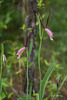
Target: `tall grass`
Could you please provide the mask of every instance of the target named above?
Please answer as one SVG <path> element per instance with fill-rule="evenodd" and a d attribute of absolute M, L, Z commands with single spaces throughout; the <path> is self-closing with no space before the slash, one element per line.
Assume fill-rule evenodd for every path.
<path fill-rule="evenodd" d="M 27 52 L 27 100 L 28 100 L 28 87 L 29 83 L 28 76 L 28 49 Z"/>
<path fill-rule="evenodd" d="M 40 61 L 40 55 L 42 43 L 43 33 L 43 31 L 41 27 L 39 16 L 36 18 L 38 18 L 39 24 L 39 32 L 40 42 L 38 54 L 38 65 L 40 78 L 40 87 L 39 96 L 39 100 L 43 100 L 42 99 L 44 95 L 44 91 L 47 84 L 49 78 L 55 66 L 54 63 L 51 65 L 47 71 L 47 72 L 44 77 L 41 83 L 41 74 Z M 38 100 L 38 99 L 37 98 L 37 100 Z"/>
<path fill-rule="evenodd" d="M 31 94 L 32 88 L 31 90 L 32 86 L 32 84 L 30 88 L 30 93 L 28 98 L 28 87 L 29 83 L 28 74 L 28 70 L 29 58 L 32 50 L 33 42 L 33 38 L 31 38 L 31 44 L 30 42 L 29 52 L 27 47 L 27 100 L 29 100 L 30 97 L 31 99 Z"/>
<path fill-rule="evenodd" d="M 0 75 L 0 97 L 1 99 L 2 91 L 2 70 L 3 60 L 4 48 L 2 43 L 1 48 L 1 62 Z"/>
<path fill-rule="evenodd" d="M 40 82 L 40 91 L 39 100 L 41 100 L 41 74 L 40 61 L 40 55 L 42 42 L 42 37 L 43 31 L 42 33 L 40 21 L 39 19 L 39 32 L 40 42 L 38 54 L 38 66 L 39 70 Z"/>

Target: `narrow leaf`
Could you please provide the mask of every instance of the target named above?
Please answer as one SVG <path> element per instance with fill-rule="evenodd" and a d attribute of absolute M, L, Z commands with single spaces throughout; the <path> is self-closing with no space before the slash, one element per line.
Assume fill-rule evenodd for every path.
<path fill-rule="evenodd" d="M 4 48 L 3 44 L 2 43 L 1 55 L 1 63 L 0 74 L 0 95 L 1 97 L 2 89 L 2 76 L 1 78 L 2 74 L 2 68 L 3 60 Z"/>
<path fill-rule="evenodd" d="M 46 74 L 43 79 L 41 86 L 41 100 L 42 100 L 42 99 L 44 95 L 44 91 L 48 81 L 51 74 L 55 66 L 54 62 L 49 68 Z"/>
<path fill-rule="evenodd" d="M 28 100 L 31 100 L 31 96 L 32 90 L 32 83 L 31 81 L 30 91 L 29 95 Z"/>

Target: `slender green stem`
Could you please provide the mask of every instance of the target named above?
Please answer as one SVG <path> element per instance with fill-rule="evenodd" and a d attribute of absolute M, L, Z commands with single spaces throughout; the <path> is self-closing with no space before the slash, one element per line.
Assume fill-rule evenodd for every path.
<path fill-rule="evenodd" d="M 42 39 L 43 33 L 41 28 L 40 19 L 39 20 L 39 31 L 40 43 L 38 55 L 38 65 L 39 69 L 40 81 L 40 87 L 39 96 L 39 100 L 41 100 L 41 75 L 40 62 L 40 55 L 41 49 Z"/>
<path fill-rule="evenodd" d="M 3 59 L 2 61 L 3 57 L 3 43 L 2 45 L 1 56 L 1 71 L 0 78 L 1 78 L 2 73 L 2 69 Z"/>
<path fill-rule="evenodd" d="M 42 39 L 40 39 L 40 43 L 38 55 L 38 63 L 39 69 L 40 81 L 40 91 L 39 100 L 41 100 L 41 74 L 40 63 L 40 53 L 41 49 Z"/>
<path fill-rule="evenodd" d="M 28 100 L 28 86 L 29 82 L 28 77 L 28 49 L 27 52 L 27 100 Z"/>
<path fill-rule="evenodd" d="M 2 68 L 3 60 L 4 48 L 2 43 L 2 45 L 1 56 L 1 67 L 0 71 L 1 69 L 0 74 L 0 95 L 1 97 L 2 87 Z"/>

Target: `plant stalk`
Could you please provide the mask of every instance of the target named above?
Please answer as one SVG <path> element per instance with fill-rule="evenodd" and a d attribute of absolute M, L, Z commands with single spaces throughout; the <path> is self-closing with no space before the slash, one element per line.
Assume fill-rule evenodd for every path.
<path fill-rule="evenodd" d="M 40 62 L 40 55 L 41 49 L 42 39 L 40 39 L 40 43 L 38 55 L 38 63 L 39 69 L 40 81 L 40 89 L 39 100 L 41 100 L 41 73 Z"/>
<path fill-rule="evenodd" d="M 27 52 L 27 100 L 28 100 L 28 87 L 29 83 L 28 74 L 28 49 Z"/>

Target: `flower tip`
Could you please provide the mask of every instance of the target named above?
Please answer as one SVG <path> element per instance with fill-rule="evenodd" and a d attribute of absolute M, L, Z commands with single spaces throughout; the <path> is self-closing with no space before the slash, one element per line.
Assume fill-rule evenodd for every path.
<path fill-rule="evenodd" d="M 54 41 L 52 37 L 49 38 L 51 39 L 49 40 Z"/>
<path fill-rule="evenodd" d="M 19 59 L 20 59 L 20 55 L 16 58 Z"/>
<path fill-rule="evenodd" d="M 53 35 L 52 31 L 46 28 L 45 29 L 45 30 L 48 34 L 50 36 L 50 40 L 53 41 L 55 41 L 53 39 Z"/>

